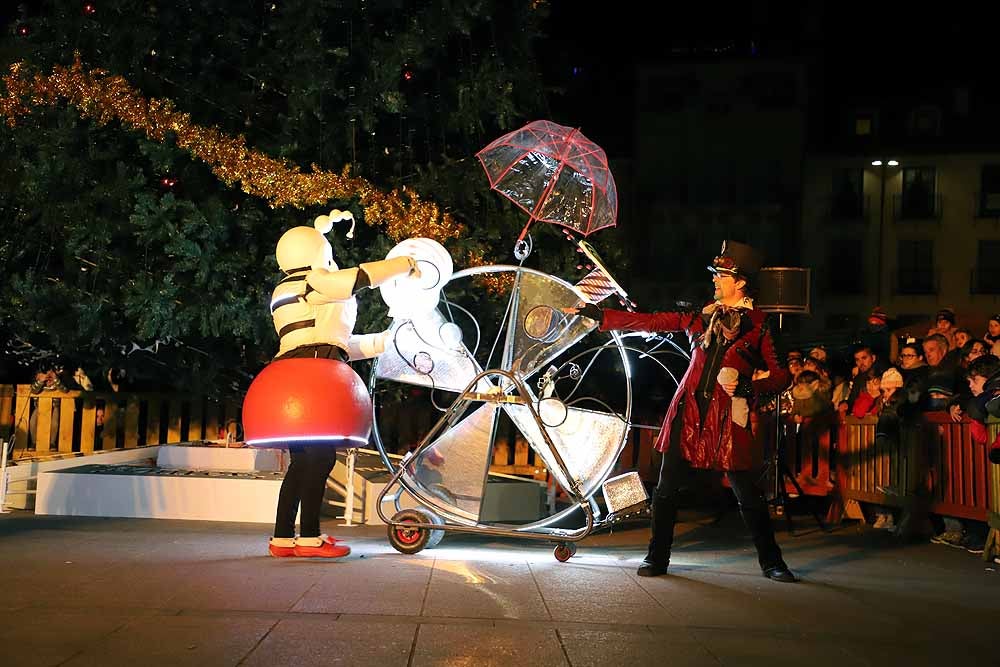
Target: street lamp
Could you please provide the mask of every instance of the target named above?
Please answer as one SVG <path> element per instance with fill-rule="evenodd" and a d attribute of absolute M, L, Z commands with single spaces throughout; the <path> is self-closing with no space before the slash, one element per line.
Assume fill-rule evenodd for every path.
<path fill-rule="evenodd" d="M 877 274 L 876 305 L 882 305 L 883 260 L 884 211 L 886 173 L 886 167 L 897 167 L 900 163 L 894 159 L 890 159 L 886 161 L 876 159 L 871 162 L 871 166 L 880 168 L 880 182 L 879 219 L 877 249 Z"/>

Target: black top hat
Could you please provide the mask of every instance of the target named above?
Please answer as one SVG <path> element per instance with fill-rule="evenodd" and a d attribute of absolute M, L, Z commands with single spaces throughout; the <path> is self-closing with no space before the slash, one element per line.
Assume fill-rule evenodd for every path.
<path fill-rule="evenodd" d="M 743 243 L 727 240 L 722 245 L 719 255 L 714 258 L 711 266 L 707 267 L 710 272 L 734 276 L 738 275 L 748 277 L 756 274 L 760 269 L 763 263 L 763 256 L 752 247 Z"/>

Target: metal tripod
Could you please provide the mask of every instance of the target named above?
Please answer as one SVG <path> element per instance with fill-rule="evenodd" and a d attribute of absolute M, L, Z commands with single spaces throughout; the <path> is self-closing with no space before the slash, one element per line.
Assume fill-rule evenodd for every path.
<path fill-rule="evenodd" d="M 782 420 L 781 407 L 781 393 L 775 395 L 775 409 L 774 413 L 775 427 L 775 433 L 774 446 L 767 466 L 772 484 L 771 493 L 767 503 L 775 507 L 775 513 L 779 516 L 783 515 L 786 521 L 789 534 L 794 534 L 794 527 L 791 513 L 789 509 L 789 497 L 785 480 L 790 481 L 798 494 L 798 498 L 803 498 L 805 493 L 788 467 L 784 454 L 785 427 Z M 815 509 L 810 510 L 820 530 L 825 532 L 829 530 Z"/>

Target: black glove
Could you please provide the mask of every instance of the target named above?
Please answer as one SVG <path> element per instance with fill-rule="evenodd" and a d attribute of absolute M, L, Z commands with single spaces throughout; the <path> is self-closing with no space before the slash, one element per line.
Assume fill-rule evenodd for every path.
<path fill-rule="evenodd" d="M 599 323 L 603 322 L 603 309 L 594 304 L 587 303 L 578 309 L 577 314 L 595 321 Z"/>

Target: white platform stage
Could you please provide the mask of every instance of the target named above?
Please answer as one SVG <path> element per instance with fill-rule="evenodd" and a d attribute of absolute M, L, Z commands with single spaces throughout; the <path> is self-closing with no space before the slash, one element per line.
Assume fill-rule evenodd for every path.
<path fill-rule="evenodd" d="M 113 456 L 88 456 L 62 461 L 59 469 L 40 469 L 37 476 L 36 514 L 271 523 L 289 455 L 283 450 L 210 446 L 188 443 L 158 446 L 154 467 L 148 451 L 144 460 L 119 461 Z M 389 477 L 376 451 L 358 450 L 354 464 L 353 485 L 349 485 L 345 452 L 340 455 L 328 481 L 324 514 L 343 519 L 349 486 L 354 495 L 352 524 L 382 524 L 374 505 Z M 529 521 L 540 516 L 545 488 L 532 480 L 492 475 L 483 507 L 483 521 Z M 404 494 L 401 507 L 414 507 L 414 501 Z M 389 502 L 384 509 L 390 517 L 396 511 Z"/>
<path fill-rule="evenodd" d="M 268 523 L 273 522 L 278 493 L 283 476 L 282 472 L 234 472 L 200 471 L 115 465 L 86 465 L 44 473 L 39 476 L 35 513 L 69 516 L 125 517 Z"/>

